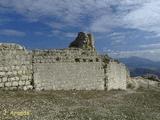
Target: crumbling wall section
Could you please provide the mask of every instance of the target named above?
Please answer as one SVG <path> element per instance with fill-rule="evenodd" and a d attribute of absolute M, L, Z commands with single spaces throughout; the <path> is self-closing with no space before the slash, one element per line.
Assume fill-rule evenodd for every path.
<path fill-rule="evenodd" d="M 106 80 L 107 84 L 107 88 L 108 90 L 117 89 L 126 90 L 127 85 L 127 81 L 129 74 L 128 76 L 128 71 L 125 65 L 121 63 L 115 62 L 117 61 L 112 60 L 112 62 L 111 60 L 107 66 L 107 70 L 106 75 L 107 73 L 106 77 L 107 75 L 107 82 Z"/>
<path fill-rule="evenodd" d="M 16 44 L 0 44 L 0 88 L 3 89 L 12 89 L 10 90 L 17 89 L 23 89 L 25 90 L 30 89 L 33 87 L 31 86 L 32 80 L 32 54 L 29 52 L 25 50 L 26 49 L 21 46 Z"/>
<path fill-rule="evenodd" d="M 38 90 L 43 90 L 41 89 L 48 90 L 98 90 L 104 90 L 104 71 L 102 67 L 102 63 L 101 60 L 97 54 L 96 52 L 79 49 L 65 49 L 63 50 L 49 50 L 43 51 L 38 50 L 33 52 L 34 56 L 33 61 L 34 77 L 34 81 L 35 89 Z"/>

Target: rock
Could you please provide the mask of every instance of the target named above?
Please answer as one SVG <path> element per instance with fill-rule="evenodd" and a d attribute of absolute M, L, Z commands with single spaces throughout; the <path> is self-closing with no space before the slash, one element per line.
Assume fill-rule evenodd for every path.
<path fill-rule="evenodd" d="M 77 48 L 88 49 L 95 50 L 94 41 L 92 34 L 89 33 L 87 34 L 83 32 L 79 32 L 77 38 L 68 46 L 71 48 Z"/>
<path fill-rule="evenodd" d="M 31 84 L 30 81 L 26 81 L 25 85 L 30 85 Z"/>
<path fill-rule="evenodd" d="M 15 80 L 12 84 L 13 87 L 18 86 L 18 82 L 16 81 Z"/>
<path fill-rule="evenodd" d="M 19 86 L 25 85 L 25 81 L 19 81 Z"/>
<path fill-rule="evenodd" d="M 27 90 L 27 86 L 24 86 L 23 89 L 25 92 Z"/>
<path fill-rule="evenodd" d="M 3 88 L 4 87 L 4 83 L 0 83 L 0 88 Z"/>
<path fill-rule="evenodd" d="M 25 50 L 25 48 L 20 45 L 12 43 L 0 43 L 0 49 L 6 50 L 7 49 L 14 49 L 21 50 Z"/>
<path fill-rule="evenodd" d="M 11 87 L 11 82 L 6 82 L 5 85 L 7 87 Z"/>
<path fill-rule="evenodd" d="M 33 86 L 31 85 L 27 85 L 29 86 L 24 86 L 23 89 L 24 91 L 28 90 L 32 90 L 33 88 Z"/>
<path fill-rule="evenodd" d="M 5 74 L 5 72 L 0 72 L 0 76 L 4 76 Z"/>
<path fill-rule="evenodd" d="M 2 80 L 2 82 L 6 82 L 7 81 L 7 77 L 3 77 Z"/>

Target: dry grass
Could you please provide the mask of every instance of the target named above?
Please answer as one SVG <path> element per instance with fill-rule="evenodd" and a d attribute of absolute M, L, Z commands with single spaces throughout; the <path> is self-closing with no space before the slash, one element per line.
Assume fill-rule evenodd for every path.
<path fill-rule="evenodd" d="M 160 120 L 160 92 L 153 90 L 146 90 L 142 89 L 134 92 L 122 91 L 112 91 L 108 92 L 104 91 L 46 91 L 38 92 L 30 91 L 26 92 L 22 91 L 0 91 L 0 115 L 2 120 L 66 120 L 123 120 Z M 28 111 L 27 115 L 23 114 Z"/>

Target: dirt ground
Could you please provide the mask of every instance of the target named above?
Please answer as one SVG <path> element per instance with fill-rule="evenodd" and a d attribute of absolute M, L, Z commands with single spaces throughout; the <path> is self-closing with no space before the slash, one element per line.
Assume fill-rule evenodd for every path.
<path fill-rule="evenodd" d="M 4 91 L 0 90 L 0 119 L 3 120 L 160 120 L 160 90 L 148 90 L 140 89 L 136 91 L 109 91 L 111 92 L 103 91 L 43 91 L 39 92 L 31 91 Z"/>

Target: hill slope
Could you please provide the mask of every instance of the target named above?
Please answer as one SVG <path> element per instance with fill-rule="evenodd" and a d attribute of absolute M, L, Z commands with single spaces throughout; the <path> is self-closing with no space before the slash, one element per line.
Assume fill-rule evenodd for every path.
<path fill-rule="evenodd" d="M 141 76 L 149 73 L 150 74 L 155 74 L 159 76 L 160 78 L 160 62 L 157 62 L 142 58 L 136 57 L 132 57 L 128 58 L 122 58 L 118 59 L 119 61 L 125 64 L 126 64 L 126 65 L 129 69 L 131 73 L 131 76 Z"/>

